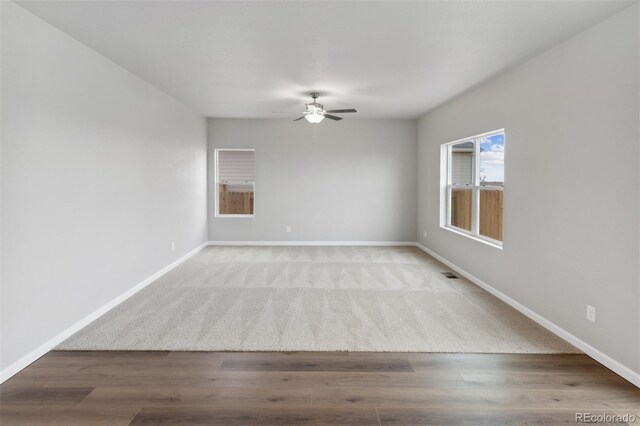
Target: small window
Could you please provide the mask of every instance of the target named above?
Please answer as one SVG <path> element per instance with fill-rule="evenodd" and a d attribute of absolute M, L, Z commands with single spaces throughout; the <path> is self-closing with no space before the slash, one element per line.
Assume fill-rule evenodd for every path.
<path fill-rule="evenodd" d="M 489 242 L 497 246 L 502 246 L 504 170 L 504 158 L 505 132 L 501 130 L 442 145 L 443 156 L 446 160 L 446 190 L 442 199 L 446 204 L 446 217 L 444 223 L 446 227 Z"/>
<path fill-rule="evenodd" d="M 216 149 L 215 154 L 215 169 L 217 196 L 216 201 L 216 217 L 253 217 L 254 213 L 255 171 L 255 149 Z"/>

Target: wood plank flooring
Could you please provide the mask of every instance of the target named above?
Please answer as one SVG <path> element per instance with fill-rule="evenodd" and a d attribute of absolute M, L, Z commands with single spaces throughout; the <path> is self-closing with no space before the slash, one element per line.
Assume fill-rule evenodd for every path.
<path fill-rule="evenodd" d="M 74 352 L 52 351 L 0 386 L 0 421 L 1 425 L 130 425 L 154 424 L 173 425 L 450 425 L 575 424 L 576 412 L 640 415 L 640 390 L 585 355 L 551 355 L 306 352 L 302 353 L 210 352 Z"/>

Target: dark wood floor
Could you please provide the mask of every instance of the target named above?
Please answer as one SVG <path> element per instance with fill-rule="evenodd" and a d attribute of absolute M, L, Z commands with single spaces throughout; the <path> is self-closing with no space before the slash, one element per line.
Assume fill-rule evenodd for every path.
<path fill-rule="evenodd" d="M 381 353 L 222 353 L 200 352 L 50 352 L 1 386 L 0 421 L 2 425 L 114 425 L 165 424 L 238 425 L 323 424 L 388 425 L 409 424 L 492 425 L 509 424 L 575 424 L 575 412 L 634 414 L 640 415 L 640 390 L 584 355 L 407 354 Z"/>

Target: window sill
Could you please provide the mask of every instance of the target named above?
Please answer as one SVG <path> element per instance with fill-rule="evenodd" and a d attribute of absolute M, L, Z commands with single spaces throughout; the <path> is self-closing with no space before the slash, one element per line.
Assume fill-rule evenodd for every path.
<path fill-rule="evenodd" d="M 457 228 L 446 226 L 441 226 L 441 229 L 444 229 L 448 231 L 465 237 L 471 239 L 489 246 L 494 248 L 502 250 L 503 249 L 502 245 L 492 241 L 487 238 L 484 238 L 475 234 Z"/>
<path fill-rule="evenodd" d="M 216 217 L 214 218 L 253 218 L 256 216 L 252 214 L 219 214 L 214 216 Z"/>

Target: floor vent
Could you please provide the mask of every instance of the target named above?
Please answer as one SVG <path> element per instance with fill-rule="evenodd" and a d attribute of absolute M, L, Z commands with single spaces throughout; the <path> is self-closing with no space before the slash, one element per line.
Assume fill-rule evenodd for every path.
<path fill-rule="evenodd" d="M 457 279 L 458 277 L 454 274 L 451 272 L 441 272 L 446 278 L 451 279 Z"/>

